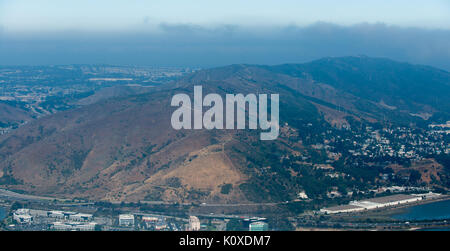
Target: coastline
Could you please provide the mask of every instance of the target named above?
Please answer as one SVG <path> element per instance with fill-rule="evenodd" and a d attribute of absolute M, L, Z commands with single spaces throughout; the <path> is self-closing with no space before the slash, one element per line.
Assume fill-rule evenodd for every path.
<path fill-rule="evenodd" d="M 450 196 L 448 195 L 447 195 L 440 196 L 442 197 L 432 199 L 424 200 L 409 204 L 401 205 L 400 205 L 389 210 L 389 207 L 388 209 L 390 212 L 390 216 L 396 215 L 404 213 L 407 213 L 409 208 L 415 207 L 417 206 L 429 204 L 443 201 L 447 201 L 450 200 Z"/>
<path fill-rule="evenodd" d="M 423 200 L 411 203 L 398 205 L 395 206 L 378 209 L 370 210 L 367 211 L 340 215 L 341 216 L 352 216 L 365 217 L 370 216 L 387 217 L 393 220 L 398 220 L 393 218 L 392 217 L 392 216 L 404 213 L 406 213 L 409 208 L 417 206 L 422 205 L 444 201 L 450 200 L 450 195 L 442 195 L 436 198 L 435 198 Z"/>
<path fill-rule="evenodd" d="M 383 208 L 361 212 L 336 214 L 337 215 L 329 215 L 324 224 L 329 226 L 321 229 L 321 227 L 298 227 L 297 231 L 309 231 L 314 230 L 318 231 L 329 230 L 340 231 L 344 230 L 351 231 L 384 231 L 388 230 L 399 231 L 430 231 L 434 230 L 439 231 L 450 229 L 450 218 L 446 220 L 447 216 L 446 211 L 444 212 L 445 218 L 436 218 L 413 220 L 415 219 L 398 219 L 393 216 L 409 213 L 409 209 L 415 207 L 429 204 L 442 202 L 447 203 L 450 199 L 450 195 L 443 195 L 435 198 L 419 201 L 412 203 L 404 204 Z M 340 228 L 334 228 L 333 225 L 340 225 Z"/>

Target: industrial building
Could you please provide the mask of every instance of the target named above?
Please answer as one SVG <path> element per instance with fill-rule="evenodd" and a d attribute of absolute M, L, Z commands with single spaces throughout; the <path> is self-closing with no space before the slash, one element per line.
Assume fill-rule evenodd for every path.
<path fill-rule="evenodd" d="M 29 209 L 17 209 L 13 214 L 13 219 L 17 222 L 23 224 L 28 223 L 32 223 L 33 221 L 33 216 L 31 216 L 29 212 L 30 212 Z"/>
<path fill-rule="evenodd" d="M 194 216 L 190 216 L 189 219 L 189 226 L 188 230 L 191 231 L 199 231 L 201 227 L 200 221 L 198 217 Z"/>
<path fill-rule="evenodd" d="M 134 215 L 130 214 L 120 214 L 119 217 L 119 225 L 124 226 L 134 226 L 135 222 L 135 220 Z"/>
<path fill-rule="evenodd" d="M 15 212 L 16 214 L 27 215 L 25 214 L 30 214 L 30 209 L 22 208 L 21 209 L 17 209 Z"/>
<path fill-rule="evenodd" d="M 55 230 L 83 231 L 87 231 L 94 230 L 97 223 L 93 222 L 93 215 L 73 212 L 52 210 L 48 211 L 44 210 L 22 208 L 16 210 L 13 214 L 13 219 L 17 222 L 22 224 L 29 223 L 33 223 L 41 221 L 41 219 L 48 219 L 47 220 L 55 219 L 56 222 L 51 223 L 50 227 Z"/>
<path fill-rule="evenodd" d="M 56 210 L 50 211 L 42 210 L 30 209 L 26 209 L 22 208 L 22 209 L 15 210 L 17 214 L 26 214 L 30 215 L 34 217 L 43 217 L 61 219 L 76 221 L 89 221 L 93 220 L 93 215 L 91 214 L 78 213 L 74 212 L 62 211 L 54 211 Z"/>
<path fill-rule="evenodd" d="M 397 195 L 387 196 L 370 199 L 358 201 L 351 201 L 348 205 L 344 205 L 326 208 L 320 210 L 320 212 L 328 214 L 346 213 L 363 211 L 366 210 L 370 210 L 393 206 L 415 202 L 420 201 L 426 197 L 422 195 L 418 195 L 398 194 Z"/>
<path fill-rule="evenodd" d="M 75 222 L 55 222 L 53 223 L 52 224 L 52 229 L 60 231 L 91 231 L 95 230 L 95 226 L 98 224 L 94 222 L 85 223 Z"/>
<path fill-rule="evenodd" d="M 79 213 L 71 215 L 69 217 L 70 220 L 79 221 L 91 221 L 93 219 L 93 215 L 91 214 L 86 214 Z"/>
<path fill-rule="evenodd" d="M 366 202 L 374 204 L 379 207 L 384 207 L 398 205 L 408 203 L 416 202 L 422 200 L 422 196 L 416 195 L 399 194 L 397 195 L 388 196 L 376 198 L 366 200 Z"/>
<path fill-rule="evenodd" d="M 254 222 L 249 225 L 249 231 L 268 231 L 268 224 L 266 222 L 258 221 L 259 222 Z"/>
<path fill-rule="evenodd" d="M 352 205 L 340 205 L 342 206 L 338 206 L 321 209 L 320 212 L 328 214 L 342 213 L 346 213 L 362 211 L 366 209 L 363 208 L 358 206 Z"/>
<path fill-rule="evenodd" d="M 149 222 L 158 222 L 156 221 L 160 220 L 160 218 L 155 216 L 143 216 L 142 219 L 142 221 L 146 223 Z"/>
<path fill-rule="evenodd" d="M 48 213 L 47 211 L 47 216 L 53 218 L 55 218 L 64 219 L 65 215 L 63 211 L 49 211 Z M 70 214 L 65 214 L 68 215 Z"/>

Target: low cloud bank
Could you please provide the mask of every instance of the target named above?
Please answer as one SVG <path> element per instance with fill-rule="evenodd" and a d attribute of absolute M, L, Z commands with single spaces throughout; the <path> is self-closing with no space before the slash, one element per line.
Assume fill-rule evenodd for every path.
<path fill-rule="evenodd" d="M 341 26 L 328 23 L 317 23 L 309 26 L 259 27 L 243 27 L 232 25 L 225 25 L 213 27 L 206 27 L 191 25 L 160 24 L 152 28 L 140 27 L 130 31 L 116 32 L 94 32 L 68 31 L 45 33 L 12 34 L 0 29 L 0 65 L 84 64 L 125 64 L 159 66 L 191 66 L 210 67 L 238 63 L 263 64 L 300 63 L 328 56 L 367 55 L 377 57 L 386 57 L 396 60 L 419 64 L 424 64 L 450 70 L 450 30 L 436 30 L 416 28 L 404 28 L 379 24 L 362 24 L 350 26 Z"/>

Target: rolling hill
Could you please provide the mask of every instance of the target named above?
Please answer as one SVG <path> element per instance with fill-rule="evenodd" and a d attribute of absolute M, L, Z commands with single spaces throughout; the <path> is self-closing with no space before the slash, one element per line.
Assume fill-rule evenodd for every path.
<path fill-rule="evenodd" d="M 54 195 L 72 198 L 79 197 L 98 200 L 121 201 L 160 200 L 182 202 L 205 201 L 230 202 L 253 201 L 280 201 L 295 198 L 296 193 L 304 189 L 307 175 L 300 175 L 287 164 L 312 152 L 311 142 L 327 130 L 339 130 L 350 127 L 355 123 L 386 124 L 398 124 L 421 127 L 430 123 L 450 120 L 449 113 L 450 73 L 429 67 L 400 63 L 385 59 L 376 59 L 365 57 L 347 57 L 343 58 L 327 58 L 305 64 L 269 66 L 251 65 L 235 65 L 198 71 L 170 84 L 155 88 L 152 92 L 128 96 L 111 95 L 110 99 L 86 100 L 87 105 L 38 119 L 0 138 L 0 176 L 9 177 L 3 186 L 43 195 Z M 227 93 L 280 93 L 280 105 L 281 135 L 276 141 L 260 142 L 258 130 L 173 130 L 170 124 L 170 117 L 175 108 L 170 106 L 171 97 L 178 93 L 193 94 L 193 85 L 203 85 L 203 93 L 217 93 L 223 95 Z"/>

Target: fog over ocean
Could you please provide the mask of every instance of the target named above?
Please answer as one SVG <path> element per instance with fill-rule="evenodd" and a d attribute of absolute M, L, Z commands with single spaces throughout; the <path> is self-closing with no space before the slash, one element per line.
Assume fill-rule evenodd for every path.
<path fill-rule="evenodd" d="M 365 55 L 373 57 L 385 57 L 400 61 L 433 66 L 446 70 L 450 70 L 450 29 L 407 28 L 380 23 L 374 24 L 364 23 L 348 26 L 319 22 L 305 26 L 292 25 L 278 26 L 256 26 L 251 28 L 238 25 L 220 25 L 211 27 L 197 25 L 160 23 L 146 28 L 141 26 L 125 31 L 105 31 L 99 32 L 78 30 L 14 32 L 8 30 L 0 31 L 0 65 L 43 65 L 66 64 L 105 64 L 128 65 L 211 67 L 233 64 L 266 64 L 301 63 L 325 57 L 331 57 L 355 55 Z"/>

